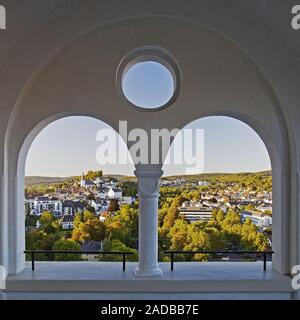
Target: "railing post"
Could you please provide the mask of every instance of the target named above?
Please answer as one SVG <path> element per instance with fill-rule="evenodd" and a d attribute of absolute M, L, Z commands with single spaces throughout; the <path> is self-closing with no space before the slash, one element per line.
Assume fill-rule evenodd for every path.
<path fill-rule="evenodd" d="M 174 254 L 172 251 L 171 256 L 171 271 L 175 270 L 174 269 Z"/>
<path fill-rule="evenodd" d="M 123 255 L 123 272 L 125 272 L 126 268 L 126 257 L 125 253 L 121 254 Z"/>
<path fill-rule="evenodd" d="M 266 266 L 267 258 L 267 254 L 265 251 L 263 255 L 264 257 L 264 271 L 266 271 Z"/>
<path fill-rule="evenodd" d="M 35 257 L 34 252 L 31 252 L 31 257 L 32 267 L 32 271 L 36 270 L 35 269 L 35 263 L 34 259 Z"/>

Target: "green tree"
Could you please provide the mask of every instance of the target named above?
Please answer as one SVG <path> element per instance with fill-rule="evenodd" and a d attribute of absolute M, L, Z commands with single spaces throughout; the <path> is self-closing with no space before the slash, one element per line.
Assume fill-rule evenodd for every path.
<path fill-rule="evenodd" d="M 90 170 L 84 175 L 85 177 L 85 179 L 90 180 L 94 180 L 98 177 L 101 178 L 103 174 L 104 173 L 100 170 L 96 171 Z"/>
<path fill-rule="evenodd" d="M 246 211 L 254 211 L 255 210 L 255 206 L 252 204 L 248 204 L 245 208 Z"/>
<path fill-rule="evenodd" d="M 31 231 L 26 233 L 25 240 L 26 246 L 26 250 L 53 250 L 53 246 L 55 241 L 58 240 L 58 239 L 57 235 L 52 234 L 48 234 L 41 230 L 33 230 Z M 53 260 L 53 255 L 45 254 L 36 254 L 36 260 Z M 28 254 L 25 258 L 30 259 L 29 255 Z"/>
<path fill-rule="evenodd" d="M 80 245 L 76 242 L 70 239 L 61 239 L 54 242 L 53 246 L 53 250 L 56 251 L 80 251 L 81 249 Z M 66 254 L 58 253 L 60 254 L 55 254 L 55 260 L 58 261 L 76 261 L 80 260 L 80 254 Z"/>
<path fill-rule="evenodd" d="M 224 220 L 225 216 L 224 212 L 222 210 L 218 210 L 216 218 L 219 223 L 220 223 Z"/>
<path fill-rule="evenodd" d="M 103 244 L 103 250 L 106 251 L 114 251 L 125 252 L 129 252 L 133 253 L 131 255 L 127 255 L 126 259 L 129 261 L 137 261 L 138 259 L 138 254 L 137 250 L 127 246 L 123 243 L 121 241 L 114 239 L 116 240 L 108 241 L 110 240 L 105 240 Z M 116 261 L 122 261 L 122 256 L 120 255 L 111 255 L 107 254 L 109 255 L 104 255 L 99 257 L 99 260 Z"/>
<path fill-rule="evenodd" d="M 178 218 L 179 217 L 179 213 L 177 208 L 176 205 L 173 204 L 175 202 L 173 202 L 170 208 L 168 210 L 167 214 L 165 215 L 163 224 L 162 229 L 167 232 L 168 232 Z"/>
<path fill-rule="evenodd" d="M 46 233 L 47 234 L 52 234 L 56 233 L 59 229 L 59 223 L 58 221 L 51 212 L 46 212 L 48 211 L 44 212 L 43 212 L 39 219 L 40 229 Z"/>
<path fill-rule="evenodd" d="M 104 240 L 106 233 L 106 227 L 104 223 L 97 219 L 89 219 L 85 222 L 81 222 L 76 228 L 75 227 L 72 233 L 72 239 L 75 241 L 82 242 L 86 240 L 99 241 L 100 241 Z"/>
<path fill-rule="evenodd" d="M 126 181 L 122 183 L 120 185 L 123 191 L 124 196 L 127 196 L 136 197 L 137 193 L 138 193 L 137 186 L 137 182 L 135 181 Z"/>
<path fill-rule="evenodd" d="M 184 250 L 191 251 L 200 251 L 209 250 L 210 248 L 210 241 L 209 236 L 206 232 L 206 223 L 198 222 L 194 223 L 193 223 L 188 226 L 188 234 L 186 243 L 187 243 L 184 248 Z"/>
<path fill-rule="evenodd" d="M 221 223 L 221 228 L 226 240 L 227 246 L 226 244 L 226 249 L 230 248 L 231 249 L 236 249 L 240 247 L 241 245 L 241 232 L 242 224 L 240 215 L 232 210 L 229 210 L 226 215 L 224 219 Z"/>
<path fill-rule="evenodd" d="M 158 212 L 158 226 L 161 227 L 163 225 L 164 219 L 168 212 L 168 209 L 167 209 L 161 208 L 163 209 L 159 209 Z"/>
<path fill-rule="evenodd" d="M 247 218 L 243 224 L 241 230 L 241 243 L 243 247 L 243 249 L 248 250 L 255 250 L 255 240 L 257 236 L 257 228 L 249 218 Z"/>
<path fill-rule="evenodd" d="M 170 239 L 171 245 L 171 249 L 174 250 L 183 250 L 186 245 L 187 247 L 189 232 L 189 227 L 188 223 L 184 220 L 180 219 L 177 219 L 174 224 L 170 229 L 168 235 Z"/>
<path fill-rule="evenodd" d="M 97 219 L 97 218 L 91 211 L 87 210 L 86 209 L 83 213 L 82 221 L 85 222 L 87 222 L 89 220 Z"/>
<path fill-rule="evenodd" d="M 108 239 L 112 241 L 113 240 L 119 240 L 126 245 L 130 247 L 136 247 L 137 243 L 138 235 L 138 209 L 133 208 L 128 204 L 122 206 L 121 210 L 117 211 L 114 216 L 110 217 L 105 220 L 105 224 L 107 227 L 108 235 Z"/>

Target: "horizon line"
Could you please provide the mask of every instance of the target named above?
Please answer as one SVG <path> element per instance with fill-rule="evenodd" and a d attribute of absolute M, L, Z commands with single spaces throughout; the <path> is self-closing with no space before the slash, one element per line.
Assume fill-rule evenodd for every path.
<path fill-rule="evenodd" d="M 197 175 L 216 174 L 237 174 L 254 173 L 258 173 L 265 172 L 269 171 L 272 172 L 272 169 L 264 169 L 266 170 L 252 171 L 248 171 L 228 172 L 206 172 L 200 173 L 186 174 L 184 173 L 180 174 L 176 174 L 164 176 L 164 175 L 161 177 L 165 177 L 184 176 L 193 176 Z M 75 175 L 61 176 L 41 175 L 25 175 L 25 178 L 33 177 L 52 178 L 69 178 L 81 176 L 81 174 L 73 174 Z M 103 176 L 118 176 L 135 177 L 134 175 L 130 175 L 114 173 L 107 173 L 102 175 Z M 100 170 L 96 170 L 94 171 L 98 171 Z"/>

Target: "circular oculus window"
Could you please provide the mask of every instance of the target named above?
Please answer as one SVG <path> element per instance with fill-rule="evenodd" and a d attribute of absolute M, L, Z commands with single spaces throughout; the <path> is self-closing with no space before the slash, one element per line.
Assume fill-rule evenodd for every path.
<path fill-rule="evenodd" d="M 125 67 L 121 70 L 120 85 L 122 93 L 126 100 L 133 106 L 145 110 L 156 110 L 164 108 L 172 104 L 177 96 L 178 90 L 178 72 L 171 67 L 175 63 L 170 63 L 170 59 L 165 60 L 165 58 L 160 51 L 155 52 L 151 51 L 151 54 L 144 49 L 141 53 L 131 56 L 120 64 Z"/>

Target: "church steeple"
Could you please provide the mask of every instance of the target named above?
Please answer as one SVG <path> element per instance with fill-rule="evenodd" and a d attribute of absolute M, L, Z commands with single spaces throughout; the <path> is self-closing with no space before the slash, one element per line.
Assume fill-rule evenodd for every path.
<path fill-rule="evenodd" d="M 85 187 L 85 180 L 84 173 L 82 173 L 80 184 L 81 187 Z"/>

